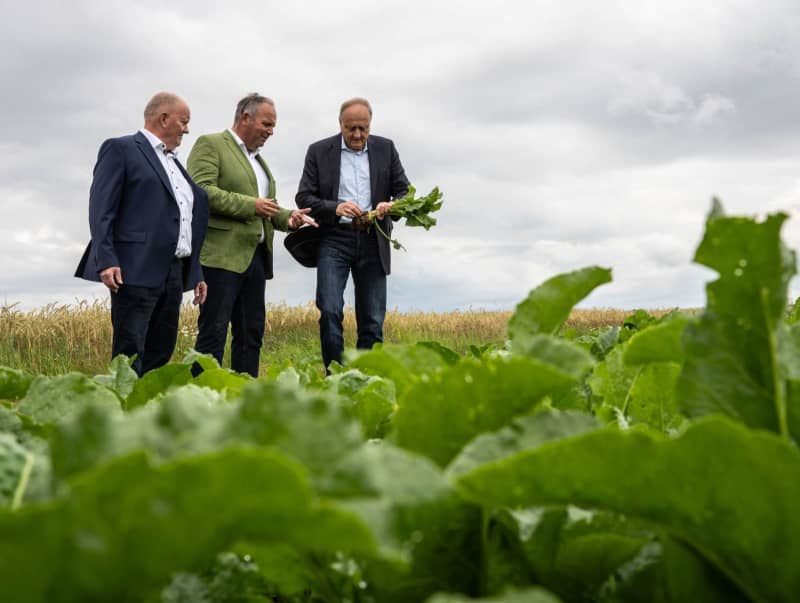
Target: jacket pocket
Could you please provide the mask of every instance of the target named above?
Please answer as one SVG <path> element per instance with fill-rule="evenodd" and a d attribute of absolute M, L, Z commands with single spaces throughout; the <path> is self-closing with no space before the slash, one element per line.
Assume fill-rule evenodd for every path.
<path fill-rule="evenodd" d="M 231 224 L 227 219 L 217 218 L 213 216 L 209 216 L 208 223 L 208 228 L 212 229 L 223 230 L 231 230 Z"/>

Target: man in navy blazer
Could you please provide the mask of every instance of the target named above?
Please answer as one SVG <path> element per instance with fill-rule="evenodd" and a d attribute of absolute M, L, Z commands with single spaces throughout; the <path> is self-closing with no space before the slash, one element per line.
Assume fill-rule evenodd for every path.
<path fill-rule="evenodd" d="M 368 100 L 355 97 L 342 104 L 339 115 L 340 133 L 312 144 L 308 150 L 296 200 L 298 207 L 311 209 L 311 216 L 320 224 L 322 238 L 318 248 L 316 305 L 320 311 L 320 336 L 323 362 L 327 370 L 331 361 L 342 362 L 343 344 L 343 294 L 349 275 L 353 275 L 358 348 L 366 349 L 383 340 L 383 325 L 386 307 L 386 278 L 390 273 L 390 243 L 374 227 L 353 219 L 374 208 L 383 231 L 389 236 L 392 230 L 392 222 L 389 216 L 393 200 L 406 194 L 409 184 L 394 144 L 391 140 L 370 134 L 372 110 Z"/>
<path fill-rule="evenodd" d="M 183 99 L 171 93 L 159 92 L 149 101 L 144 112 L 144 127 L 135 134 L 107 140 L 100 147 L 90 192 L 89 217 L 91 239 L 74 276 L 105 283 L 110 292 L 113 334 L 112 358 L 120 354 L 137 357 L 131 366 L 139 375 L 166 364 L 172 355 L 177 338 L 179 313 L 183 292 L 194 289 L 194 304 L 203 303 L 207 290 L 199 260 L 208 220 L 208 200 L 204 190 L 196 186 L 177 159 L 175 152 L 188 128 L 190 117 L 189 107 Z"/>

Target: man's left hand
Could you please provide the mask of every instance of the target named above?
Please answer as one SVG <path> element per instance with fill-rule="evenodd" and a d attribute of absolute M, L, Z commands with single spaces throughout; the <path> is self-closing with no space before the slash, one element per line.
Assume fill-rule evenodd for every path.
<path fill-rule="evenodd" d="M 304 224 L 310 225 L 314 227 L 318 227 L 318 223 L 311 217 L 307 214 L 312 210 L 309 208 L 305 208 L 303 209 L 293 210 L 290 215 L 288 222 L 288 228 L 291 230 L 295 230 Z"/>
<path fill-rule="evenodd" d="M 382 219 L 389 214 L 393 206 L 393 202 L 385 201 L 377 204 L 375 209 L 376 213 L 378 219 Z"/>
<path fill-rule="evenodd" d="M 193 305 L 200 305 L 204 303 L 206 299 L 207 295 L 207 284 L 205 281 L 201 281 L 194 287 L 194 294 Z"/>

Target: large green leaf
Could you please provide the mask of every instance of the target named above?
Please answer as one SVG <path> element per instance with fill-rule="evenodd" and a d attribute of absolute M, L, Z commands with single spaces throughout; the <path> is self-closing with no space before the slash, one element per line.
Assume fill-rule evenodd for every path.
<path fill-rule="evenodd" d="M 459 478 L 457 484 L 466 499 L 488 506 L 568 504 L 605 509 L 646 519 L 696 548 L 755 601 L 793 601 L 800 590 L 800 538 L 800 517 L 795 510 L 795 501 L 800 500 L 800 453 L 795 447 L 771 434 L 750 430 L 717 416 L 693 424 L 675 440 L 644 431 L 622 432 L 608 429 L 560 440 L 479 467 Z"/>
<path fill-rule="evenodd" d="M 306 391 L 260 380 L 256 380 L 244 389 L 241 402 L 236 409 L 225 429 L 225 436 L 237 441 L 273 446 L 301 461 L 310 472 L 316 486 L 324 491 L 328 476 L 342 458 L 361 445 L 363 438 L 359 424 L 350 416 L 339 398 L 331 393 Z"/>
<path fill-rule="evenodd" d="M 480 514 L 477 508 L 466 504 L 458 497 L 440 469 L 429 460 L 396 447 L 387 442 L 366 442 L 341 464 L 335 478 L 339 489 L 336 493 L 338 504 L 359 516 L 374 532 L 384 559 L 367 560 L 364 569 L 369 594 L 382 603 L 418 601 L 438 590 L 447 588 L 459 592 L 474 592 L 480 579 L 476 566 L 479 552 Z"/>
<path fill-rule="evenodd" d="M 563 438 L 582 434 L 600 428 L 600 423 L 590 414 L 572 411 L 551 410 L 542 411 L 530 416 L 516 418 L 507 426 L 495 432 L 482 433 L 466 445 L 461 452 L 447 468 L 448 477 L 455 478 L 468 473 L 475 468 L 520 452 L 533 449 L 545 443 Z"/>
<path fill-rule="evenodd" d="M 595 361 L 592 354 L 579 345 L 561 338 L 549 335 L 540 334 L 515 340 L 513 353 L 528 356 L 542 362 L 552 365 L 560 371 L 571 375 L 576 381 L 581 379 L 594 367 Z"/>
<path fill-rule="evenodd" d="M 34 456 L 16 441 L 14 437 L 7 433 L 0 433 L 0 508 L 17 507 L 21 504 L 23 495 L 34 464 Z"/>
<path fill-rule="evenodd" d="M 344 372 L 328 377 L 325 382 L 327 389 L 337 392 L 343 399 L 348 400 L 352 414 L 360 421 L 365 438 L 375 438 L 384 437 L 389 431 L 392 416 L 396 407 L 396 393 L 394 381 L 373 375 L 366 375 L 357 369 L 351 369 Z"/>
<path fill-rule="evenodd" d="M 786 308 L 788 282 L 796 272 L 795 255 L 782 244 L 779 233 L 786 214 L 774 214 L 759 223 L 752 219 L 724 216 L 720 205 L 716 201 L 707 222 L 705 235 L 696 253 L 696 261 L 717 271 L 720 277 L 707 285 L 707 308 L 697 321 L 690 322 L 686 328 L 683 343 L 686 359 L 678 386 L 679 398 L 687 413 L 694 416 L 710 413 L 723 413 L 749 425 L 800 438 L 800 425 L 788 423 L 785 375 L 781 371 L 779 343 L 787 328 L 783 320 Z"/>
<path fill-rule="evenodd" d="M 684 330 L 690 319 L 685 315 L 675 315 L 668 320 L 633 334 L 625 346 L 624 363 L 631 365 L 643 364 L 655 362 L 671 362 L 681 364 L 684 359 L 683 347 L 681 342 Z"/>
<path fill-rule="evenodd" d="M 680 365 L 670 362 L 651 362 L 647 364 L 633 365 L 628 364 L 623 360 L 628 357 L 627 349 L 634 339 L 615 347 L 596 368 L 587 381 L 591 388 L 594 406 L 598 415 L 610 421 L 621 421 L 627 425 L 646 424 L 659 431 L 669 432 L 678 428 L 685 420 L 680 411 L 675 392 L 676 384 L 680 374 Z M 641 335 L 658 328 L 652 327 L 640 333 Z"/>
<path fill-rule="evenodd" d="M 509 336 L 515 346 L 528 337 L 538 334 L 555 334 L 567 319 L 574 306 L 598 286 L 611 281 L 611 270 L 597 267 L 589 267 L 580 270 L 555 276 L 533 289 L 525 300 L 518 304 L 508 326 Z"/>
<path fill-rule="evenodd" d="M 446 465 L 470 439 L 483 432 L 500 428 L 516 416 L 529 413 L 545 396 L 561 394 L 576 382 L 574 376 L 561 371 L 554 366 L 523 356 L 489 358 L 482 361 L 467 357 L 458 363 L 416 383 L 398 403 L 398 409 L 395 414 L 393 436 L 400 446 L 427 456 L 442 466 Z"/>
<path fill-rule="evenodd" d="M 19 370 L 8 367 L 0 367 L 0 400 L 18 400 L 24 397 L 35 377 L 26 371 Z"/>
<path fill-rule="evenodd" d="M 119 354 L 112 361 L 108 373 L 103 375 L 96 375 L 94 378 L 95 381 L 116 392 L 122 400 L 125 400 L 134 388 L 135 383 L 138 379 L 138 375 L 131 367 L 131 360 L 124 355 Z"/>
<path fill-rule="evenodd" d="M 35 379 L 17 408 L 19 414 L 24 416 L 35 426 L 50 426 L 72 413 L 77 412 L 90 405 L 99 405 L 114 410 L 120 410 L 119 397 L 111 390 L 80 373 L 71 373 L 53 377 L 40 376 Z"/>
<path fill-rule="evenodd" d="M 165 392 L 170 388 L 183 385 L 192 380 L 191 365 L 180 363 L 170 363 L 156 369 L 149 371 L 136 381 L 132 390 L 125 400 L 125 409 L 130 410 L 142 406 L 155 397 Z"/>
<path fill-rule="evenodd" d="M 706 603 L 731 603 L 749 600 L 707 562 L 689 548 L 654 530 L 645 522 L 607 512 L 590 512 L 573 507 L 552 507 L 515 510 L 499 509 L 492 514 L 490 541 L 496 541 L 501 534 L 506 544 L 501 562 L 489 563 L 490 568 L 510 561 L 519 567 L 521 558 L 530 579 L 526 583 L 540 584 L 571 603 L 593 603 L 599 601 L 610 603 L 702 601 Z M 499 554 L 496 547 L 489 552 L 493 556 Z M 506 584 L 523 584 L 506 579 Z"/>
<path fill-rule="evenodd" d="M 239 538 L 292 541 L 294 526 L 301 526 L 311 510 L 311 492 L 303 470 L 297 463 L 272 450 L 232 449 L 204 456 L 185 459 L 155 467 L 142 455 L 123 457 L 83 475 L 71 484 L 69 495 L 48 505 L 27 507 L 15 513 L 0 511 L 0 600 L 28 603 L 135 601 L 164 582 L 173 570 L 205 567 L 218 551 Z"/>
<path fill-rule="evenodd" d="M 451 360 L 449 356 L 432 347 L 426 343 L 420 344 L 386 344 L 376 347 L 369 351 L 354 353 L 348 360 L 348 367 L 358 369 L 367 374 L 381 376 L 394 382 L 398 397 L 402 396 L 406 390 L 422 376 L 435 372 L 451 364 Z"/>
<path fill-rule="evenodd" d="M 136 450 L 148 450 L 155 459 L 167 460 L 178 456 L 213 450 L 232 442 L 225 429 L 235 409 L 222 403 L 219 394 L 211 390 L 190 385 L 171 390 L 159 398 L 158 402 L 123 414 L 98 405 L 90 405 L 62 420 L 53 430 L 50 440 L 54 478 L 61 480 Z"/>

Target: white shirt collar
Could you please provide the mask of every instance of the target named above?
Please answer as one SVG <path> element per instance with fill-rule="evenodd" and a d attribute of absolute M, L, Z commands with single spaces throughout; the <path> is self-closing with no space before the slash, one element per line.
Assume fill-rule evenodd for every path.
<path fill-rule="evenodd" d="M 247 156 L 255 157 L 260 151 L 260 147 L 251 152 L 247 149 L 246 145 L 232 128 L 228 128 L 228 131 L 234 139 L 234 140 L 240 147 Z"/>
<path fill-rule="evenodd" d="M 364 148 L 362 150 L 358 151 L 351 149 L 347 146 L 343 136 L 341 136 L 341 149 L 348 152 L 357 154 L 362 153 L 366 153 L 368 150 L 368 138 L 365 142 Z"/>
<path fill-rule="evenodd" d="M 173 157 L 177 157 L 177 149 L 173 149 L 172 151 L 168 151 L 164 142 L 163 142 L 156 135 L 145 128 L 143 128 L 138 131 L 143 134 L 151 144 L 155 151 L 162 153 L 164 155 L 172 155 Z"/>

